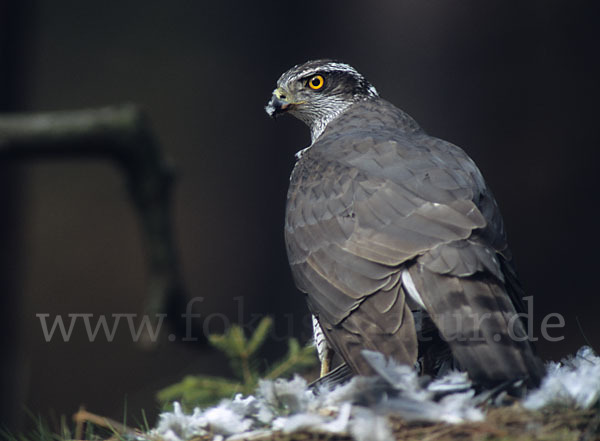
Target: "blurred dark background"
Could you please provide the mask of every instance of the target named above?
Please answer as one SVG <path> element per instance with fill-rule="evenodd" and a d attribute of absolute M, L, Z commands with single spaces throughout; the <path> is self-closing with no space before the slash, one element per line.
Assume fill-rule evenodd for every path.
<path fill-rule="evenodd" d="M 262 110 L 280 74 L 294 64 L 316 57 L 332 57 L 351 63 L 376 86 L 381 95 L 410 113 L 428 132 L 460 145 L 476 160 L 502 208 L 520 275 L 528 293 L 535 295 L 534 326 L 537 337 L 545 314 L 561 312 L 566 327 L 549 331 L 552 336 L 565 336 L 560 342 L 538 341 L 540 355 L 553 360 L 577 350 L 587 338 L 600 349 L 598 310 L 598 179 L 599 19 L 597 3 L 572 1 L 509 1 L 503 0 L 275 2 L 130 1 L 106 2 L 7 0 L 0 2 L 0 108 L 1 112 L 74 109 L 126 102 L 143 105 L 164 148 L 177 167 L 179 179 L 174 192 L 173 217 L 187 296 L 201 296 L 194 309 L 218 328 L 223 319 L 249 322 L 254 313 L 275 316 L 276 336 L 308 338 L 305 303 L 293 287 L 284 250 L 282 226 L 286 191 L 294 153 L 309 144 L 308 129 L 291 117 L 272 122 Z M 122 175 L 110 162 L 87 160 L 0 162 L 0 277 L 1 423 L 13 428 L 25 423 L 23 408 L 44 415 L 70 415 L 82 404 L 97 413 L 121 420 L 125 406 L 133 424 L 143 407 L 151 417 L 158 410 L 153 393 L 189 373 L 227 374 L 226 359 L 202 344 L 162 343 L 155 351 L 143 351 L 122 327 L 112 344 L 101 338 L 89 343 L 81 323 L 68 343 L 56 339 L 46 344 L 37 315 L 142 313 L 147 275 L 138 220 L 130 203 Z M 275 340 L 273 353 L 286 349 Z"/>

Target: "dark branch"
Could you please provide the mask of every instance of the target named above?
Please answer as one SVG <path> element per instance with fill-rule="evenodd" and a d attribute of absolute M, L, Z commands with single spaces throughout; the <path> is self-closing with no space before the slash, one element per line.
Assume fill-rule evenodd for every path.
<path fill-rule="evenodd" d="M 140 109 L 133 105 L 122 105 L 93 109 L 24 114 L 0 115 L 0 159 L 9 160 L 59 159 L 74 158 L 95 158 L 110 159 L 123 170 L 134 205 L 139 215 L 145 240 L 149 266 L 148 298 L 145 310 L 152 318 L 156 313 L 166 312 L 184 298 L 183 290 L 171 228 L 170 199 L 173 176 L 172 169 L 158 145 L 147 121 Z M 147 338 L 144 343 L 152 343 Z"/>

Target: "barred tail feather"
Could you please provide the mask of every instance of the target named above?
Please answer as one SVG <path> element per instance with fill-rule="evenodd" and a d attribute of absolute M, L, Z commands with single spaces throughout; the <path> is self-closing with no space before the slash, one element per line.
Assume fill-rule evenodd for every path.
<path fill-rule="evenodd" d="M 543 363 L 534 353 L 532 345 L 528 340 L 525 329 L 503 285 L 497 278 L 482 272 L 466 277 L 460 277 L 438 274 L 417 263 L 409 269 L 410 276 L 428 312 L 443 338 L 449 345 L 460 367 L 467 371 L 474 381 L 483 385 L 491 385 L 522 378 L 531 386 L 537 386 L 544 373 Z"/>

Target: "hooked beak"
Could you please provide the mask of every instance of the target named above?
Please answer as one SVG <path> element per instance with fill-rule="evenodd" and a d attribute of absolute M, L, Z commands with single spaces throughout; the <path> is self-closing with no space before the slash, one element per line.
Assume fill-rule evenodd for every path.
<path fill-rule="evenodd" d="M 289 94 L 285 92 L 282 88 L 276 88 L 273 92 L 271 99 L 265 107 L 265 110 L 270 117 L 274 118 L 288 110 L 293 103 L 290 99 Z"/>

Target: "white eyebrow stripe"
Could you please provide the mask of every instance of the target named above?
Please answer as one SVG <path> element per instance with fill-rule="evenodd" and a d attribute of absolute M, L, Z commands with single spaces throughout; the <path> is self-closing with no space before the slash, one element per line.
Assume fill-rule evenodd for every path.
<path fill-rule="evenodd" d="M 340 71 L 352 73 L 359 75 L 357 71 L 354 68 L 347 64 L 343 63 L 337 63 L 333 62 L 324 65 L 318 68 L 316 68 L 312 69 L 316 72 L 319 71 L 331 72 L 336 71 Z"/>
<path fill-rule="evenodd" d="M 351 74 L 357 77 L 362 78 L 358 71 L 351 66 L 345 63 L 331 62 L 325 64 L 301 71 L 297 72 L 293 76 L 290 74 L 302 65 L 298 65 L 282 75 L 278 81 L 278 84 L 280 84 L 288 82 L 312 75 L 319 72 L 325 72 L 329 73 L 334 72 L 343 72 Z"/>

